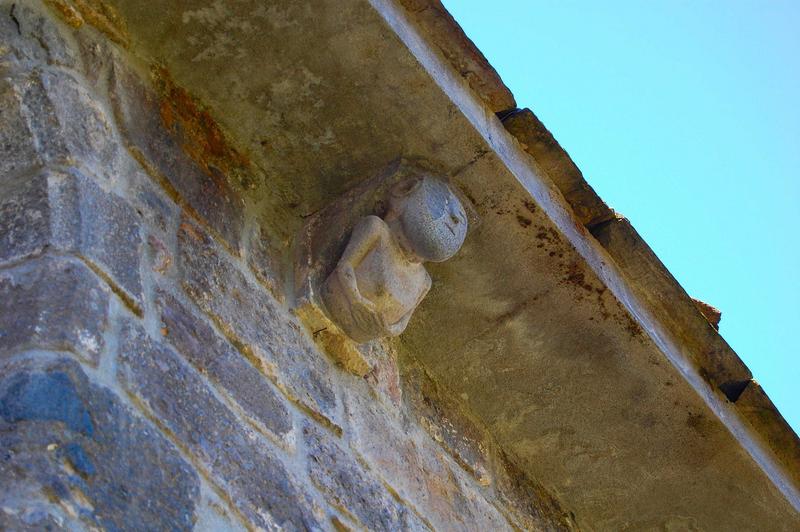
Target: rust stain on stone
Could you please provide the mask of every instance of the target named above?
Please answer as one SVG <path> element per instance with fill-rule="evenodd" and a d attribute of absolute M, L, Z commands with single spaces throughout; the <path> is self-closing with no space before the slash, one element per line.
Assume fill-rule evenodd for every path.
<path fill-rule="evenodd" d="M 99 0 L 46 0 L 46 2 L 64 22 L 75 28 L 80 28 L 85 22 L 104 34 L 112 41 L 124 47 L 128 47 L 130 39 L 126 24 L 115 8 Z"/>
<path fill-rule="evenodd" d="M 76 9 L 63 0 L 45 0 L 47 5 L 66 23 L 74 28 L 80 28 L 84 23 L 83 19 Z"/>
<path fill-rule="evenodd" d="M 246 156 L 234 148 L 223 131 L 211 115 L 207 107 L 185 89 L 176 84 L 167 70 L 162 66 L 153 66 L 152 73 L 154 83 L 159 92 L 159 110 L 162 121 L 167 129 L 177 137 L 182 148 L 212 179 L 221 189 L 226 178 L 233 178 L 245 188 L 252 188 L 249 171 L 250 161 Z"/>
<path fill-rule="evenodd" d="M 74 5 L 79 11 L 85 21 L 103 33 L 114 42 L 125 47 L 129 46 L 130 40 L 126 25 L 124 21 L 113 7 L 99 0 L 73 0 Z"/>

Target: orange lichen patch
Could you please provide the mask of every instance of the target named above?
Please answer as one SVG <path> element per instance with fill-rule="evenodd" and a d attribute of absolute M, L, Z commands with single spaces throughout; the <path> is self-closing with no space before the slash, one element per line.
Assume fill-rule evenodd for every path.
<path fill-rule="evenodd" d="M 51 7 L 56 14 L 67 24 L 75 28 L 81 27 L 84 23 L 83 19 L 76 9 L 63 0 L 45 0 L 47 5 Z"/>
<path fill-rule="evenodd" d="M 248 158 L 233 147 L 225 134 L 211 115 L 207 108 L 185 89 L 176 84 L 167 70 L 161 66 L 155 66 L 152 70 L 154 82 L 160 94 L 160 115 L 165 127 L 179 138 L 182 149 L 209 175 L 215 180 L 234 177 L 244 188 L 249 188 L 250 162 Z"/>
<path fill-rule="evenodd" d="M 124 21 L 113 7 L 99 0 L 71 0 L 85 21 L 103 33 L 112 41 L 125 47 L 129 45 L 130 40 L 126 25 Z"/>

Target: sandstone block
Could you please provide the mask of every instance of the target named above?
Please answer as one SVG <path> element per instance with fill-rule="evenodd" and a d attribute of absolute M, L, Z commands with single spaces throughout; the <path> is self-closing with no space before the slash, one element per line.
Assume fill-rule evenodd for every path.
<path fill-rule="evenodd" d="M 109 291 L 85 265 L 79 262 L 62 258 L 43 257 L 0 272 L 0 335 L 0 353 L 7 353 L 27 348 L 42 348 L 72 351 L 87 357 L 90 361 L 96 363 L 105 345 L 103 333 L 107 325 Z"/>
<path fill-rule="evenodd" d="M 0 374 L 0 448 L 4 450 L 0 463 L 0 527 L 11 529 L 92 529 L 123 530 L 132 528 L 186 530 L 192 529 L 199 482 L 197 475 L 164 437 L 125 406 L 112 392 L 91 383 L 76 362 L 63 359 L 53 362 L 17 361 L 6 364 Z"/>
<path fill-rule="evenodd" d="M 282 463 L 263 442 L 247 429 L 224 404 L 220 402 L 197 374 L 172 350 L 148 337 L 142 329 L 133 323 L 126 323 L 121 333 L 119 359 L 119 376 L 127 389 L 141 398 L 169 429 L 204 465 L 223 485 L 241 511 L 255 526 L 267 528 L 279 526 L 301 530 L 321 527 L 313 513 L 313 501 L 300 487 Z"/>

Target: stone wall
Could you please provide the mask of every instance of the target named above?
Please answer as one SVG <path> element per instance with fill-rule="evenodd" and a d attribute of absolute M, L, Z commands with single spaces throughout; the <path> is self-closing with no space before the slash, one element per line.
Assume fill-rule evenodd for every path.
<path fill-rule="evenodd" d="M 127 54 L 124 24 L 98 0 L 0 1 L 0 438 L 0 528 L 7 529 L 321 529 L 476 529 L 571 529 L 573 521 L 541 487 L 518 472 L 485 431 L 412 360 L 398 360 L 391 342 L 364 346 L 375 366 L 364 380 L 339 369 L 322 353 L 285 304 L 286 241 L 269 239 L 283 229 L 265 224 L 250 200 L 251 170 L 247 156 L 233 147 L 199 101 L 171 81 L 169 74 L 152 61 Z"/>

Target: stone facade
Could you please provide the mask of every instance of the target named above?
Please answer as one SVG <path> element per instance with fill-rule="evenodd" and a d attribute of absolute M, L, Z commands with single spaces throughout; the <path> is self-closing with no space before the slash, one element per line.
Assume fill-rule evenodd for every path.
<path fill-rule="evenodd" d="M 287 307 L 282 251 L 287 243 L 268 239 L 283 229 L 265 225 L 246 198 L 251 182 L 248 158 L 234 147 L 194 97 L 171 81 L 167 71 L 129 55 L 124 25 L 99 0 L 0 2 L 0 416 L 0 529 L 142 529 L 435 530 L 571 529 L 574 520 L 534 481 L 513 467 L 489 435 L 440 390 L 413 359 L 399 358 L 389 340 L 366 344 L 373 366 L 364 379 L 344 371 L 317 349 L 313 339 Z"/>

